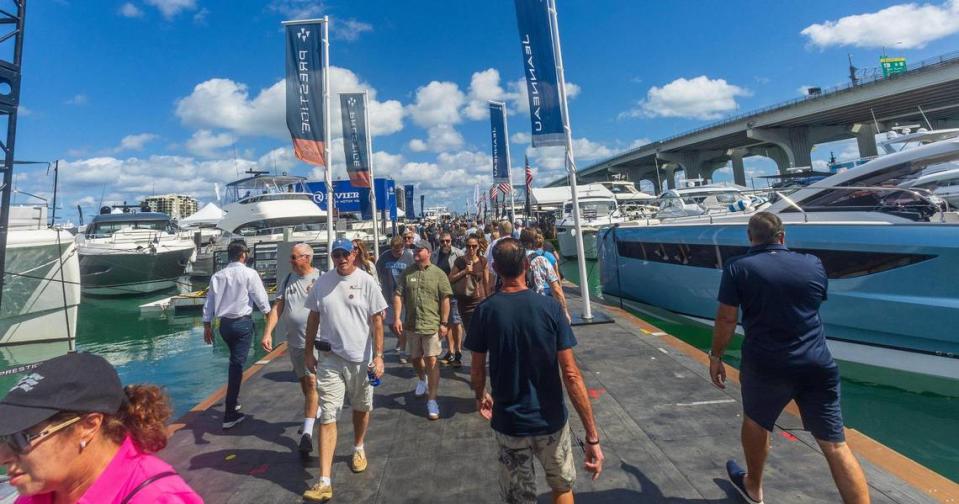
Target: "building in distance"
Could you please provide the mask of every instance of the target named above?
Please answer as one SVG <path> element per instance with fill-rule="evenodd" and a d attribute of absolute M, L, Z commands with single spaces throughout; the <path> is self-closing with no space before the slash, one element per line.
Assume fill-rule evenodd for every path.
<path fill-rule="evenodd" d="M 151 211 L 164 213 L 175 219 L 179 219 L 187 217 L 195 213 L 198 209 L 198 200 L 192 196 L 172 194 L 145 197 L 140 207 L 148 207 Z"/>

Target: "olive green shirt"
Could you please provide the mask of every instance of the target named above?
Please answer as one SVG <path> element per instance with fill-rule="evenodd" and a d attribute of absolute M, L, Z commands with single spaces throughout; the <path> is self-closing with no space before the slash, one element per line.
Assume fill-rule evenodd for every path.
<path fill-rule="evenodd" d="M 406 330 L 411 330 L 418 334 L 433 334 L 439 330 L 441 319 L 441 301 L 452 296 L 452 288 L 447 276 L 442 269 L 431 263 L 422 270 L 414 263 L 406 268 L 400 276 L 394 293 L 401 296 L 406 315 L 404 323 Z"/>

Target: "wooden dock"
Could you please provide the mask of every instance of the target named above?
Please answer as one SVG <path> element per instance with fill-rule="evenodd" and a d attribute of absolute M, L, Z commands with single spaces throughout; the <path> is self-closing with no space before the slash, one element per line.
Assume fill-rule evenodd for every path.
<path fill-rule="evenodd" d="M 578 474 L 575 491 L 579 503 L 736 503 L 743 502 L 725 477 L 724 463 L 729 457 L 743 461 L 739 440 L 741 410 L 738 374 L 727 366 L 730 382 L 725 392 L 710 385 L 704 353 L 617 308 L 596 306 L 614 318 L 613 324 L 575 327 L 577 360 L 583 369 L 603 443 L 606 462 L 601 478 L 593 483 L 582 468 L 582 452 L 576 447 Z M 352 428 L 348 405 L 339 416 L 339 436 L 332 477 L 335 503 L 499 503 L 494 442 L 488 424 L 475 412 L 467 366 L 443 369 L 439 392 L 440 421 L 427 420 L 425 399 L 413 397 L 414 371 L 398 363 L 396 355 L 388 351 L 386 373 L 375 393 L 375 405 L 365 445 L 370 467 L 362 474 L 353 474 L 348 466 L 352 443 Z M 221 431 L 223 388 L 173 425 L 169 446 L 161 453 L 209 503 L 302 503 L 301 493 L 318 479 L 318 453 L 303 461 L 297 452 L 297 430 L 302 420 L 302 396 L 282 346 L 249 369 L 240 397 L 247 420 L 230 431 Z M 782 415 L 774 433 L 765 478 L 765 501 L 784 503 L 840 503 L 825 460 L 811 436 L 802 429 L 794 408 Z M 867 474 L 874 503 L 959 503 L 959 485 L 851 429 L 847 435 Z M 550 494 L 541 470 L 537 466 L 539 502 L 547 502 Z M 570 424 L 581 438 L 583 429 L 571 407 Z M 573 310 L 579 299 L 569 291 Z M 396 345 L 388 335 L 386 348 Z"/>

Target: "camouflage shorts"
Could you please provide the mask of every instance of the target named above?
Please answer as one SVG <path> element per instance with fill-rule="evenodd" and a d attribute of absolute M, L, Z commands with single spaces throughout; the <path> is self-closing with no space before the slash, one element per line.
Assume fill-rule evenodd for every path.
<path fill-rule="evenodd" d="M 560 431 L 549 435 L 525 437 L 514 437 L 493 431 L 499 447 L 498 461 L 500 465 L 500 490 L 503 501 L 509 504 L 532 503 L 536 502 L 536 485 L 533 458 L 537 458 L 543 466 L 550 489 L 558 491 L 570 491 L 576 478 L 575 466 L 572 454 L 570 429 L 567 423 Z"/>

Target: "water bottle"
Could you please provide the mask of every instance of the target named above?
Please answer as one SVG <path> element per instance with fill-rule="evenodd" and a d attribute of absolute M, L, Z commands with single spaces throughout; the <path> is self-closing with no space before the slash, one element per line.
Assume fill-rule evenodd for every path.
<path fill-rule="evenodd" d="M 376 377 L 373 367 L 368 367 L 368 379 L 371 386 L 375 387 L 380 386 L 381 382 L 380 378 Z"/>

